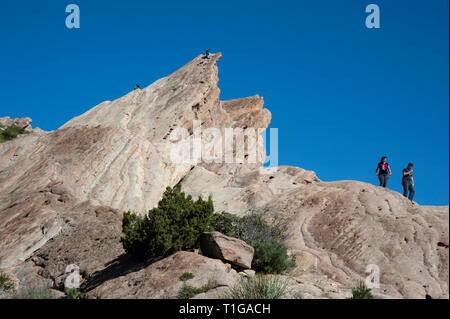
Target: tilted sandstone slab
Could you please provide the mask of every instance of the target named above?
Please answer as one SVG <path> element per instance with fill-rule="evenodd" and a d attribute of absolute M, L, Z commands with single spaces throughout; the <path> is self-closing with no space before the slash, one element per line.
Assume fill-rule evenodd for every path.
<path fill-rule="evenodd" d="M 222 55 L 218 52 L 207 59 L 200 55 L 172 74 L 141 90 L 137 89 L 118 99 L 104 102 L 68 122 L 56 131 L 50 132 L 36 131 L 0 145 L 0 237 L 3 246 L 0 252 L 0 269 L 10 267 L 24 260 L 62 230 L 63 220 L 69 205 L 56 206 L 47 204 L 42 195 L 55 185 L 72 198 L 71 205 L 88 201 L 94 205 L 106 206 L 123 211 L 131 210 L 141 214 L 156 206 L 167 186 L 175 186 L 197 163 L 194 156 L 191 161 L 179 163 L 173 160 L 171 153 L 180 141 L 172 133 L 178 129 L 183 129 L 189 134 L 183 139 L 190 143 L 194 140 L 196 122 L 203 128 L 232 128 L 243 123 L 246 115 L 224 108 L 219 99 L 217 61 Z M 262 107 L 262 97 L 242 98 L 242 106 L 257 116 L 250 124 L 265 129 L 270 120 L 270 113 Z M 257 163 L 243 163 L 235 166 L 235 171 L 244 171 L 261 165 L 266 153 L 261 152 Z M 219 172 L 223 165 L 215 163 L 213 168 Z M 258 147 L 262 147 L 262 141 L 258 139 Z M 25 220 L 23 216 L 32 216 Z M 205 144 L 201 138 L 201 146 Z"/>
<path fill-rule="evenodd" d="M 95 274 L 91 282 L 95 282 L 97 276 L 108 276 L 102 285 L 90 287 L 88 282 L 87 291 L 87 297 L 92 298 L 147 298 L 158 299 L 177 298 L 183 286 L 188 285 L 198 288 L 205 287 L 209 289 L 215 289 L 219 287 L 229 287 L 234 285 L 239 278 L 238 273 L 228 265 L 217 259 L 212 259 L 193 252 L 189 252 L 181 251 L 154 263 L 149 265 L 142 265 L 140 270 L 127 273 L 127 268 L 123 274 L 117 271 L 110 274 L 106 271 L 102 273 Z M 191 273 L 195 277 L 185 282 L 180 279 L 183 273 Z"/>
<path fill-rule="evenodd" d="M 203 254 L 208 257 L 221 259 L 234 265 L 246 269 L 251 268 L 252 261 L 254 253 L 254 248 L 243 241 L 239 239 L 227 236 L 219 232 L 216 231 L 210 232 L 203 233 L 200 237 L 200 247 Z"/>

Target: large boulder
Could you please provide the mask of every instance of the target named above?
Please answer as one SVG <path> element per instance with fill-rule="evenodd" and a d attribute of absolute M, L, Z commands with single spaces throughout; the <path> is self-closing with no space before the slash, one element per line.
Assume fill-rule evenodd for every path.
<path fill-rule="evenodd" d="M 206 287 L 210 294 L 221 291 L 225 288 L 230 287 L 236 284 L 240 277 L 238 273 L 228 265 L 219 260 L 206 257 L 193 252 L 179 251 L 174 254 L 156 262 L 148 265 L 145 263 L 131 267 L 127 264 L 117 259 L 116 264 L 94 274 L 83 289 L 87 298 L 97 298 L 106 299 L 113 298 L 128 299 L 136 298 L 169 299 L 178 298 L 180 292 L 184 285 L 192 286 L 197 288 Z M 183 282 L 180 277 L 185 273 L 191 273 L 193 278 Z"/>
<path fill-rule="evenodd" d="M 205 232 L 200 237 L 200 246 L 203 254 L 208 257 L 221 259 L 231 263 L 236 266 L 246 269 L 250 269 L 254 253 L 254 248 L 243 241 L 239 239 L 227 236 L 219 232 L 215 231 L 216 232 Z"/>

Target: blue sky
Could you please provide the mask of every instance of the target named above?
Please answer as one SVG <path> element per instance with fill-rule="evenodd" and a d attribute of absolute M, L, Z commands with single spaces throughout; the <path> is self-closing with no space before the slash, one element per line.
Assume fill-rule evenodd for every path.
<path fill-rule="evenodd" d="M 111 100 L 126 94 L 137 83 L 144 87 L 177 69 L 207 48 L 212 52 L 221 51 L 224 57 L 219 61 L 221 100 L 261 94 L 273 116 L 271 127 L 279 129 L 279 164 L 299 166 L 316 172 L 322 180 L 358 180 L 376 184 L 375 167 L 380 157 L 386 155 L 393 171 L 388 188 L 401 191 L 401 170 L 410 161 L 415 163 L 416 199 L 421 204 L 448 205 L 449 191 L 449 83 L 448 0 L 413 1 L 409 0 L 221 1 L 147 1 L 60 0 L 56 1 L 3 1 L 0 10 L 0 116 L 30 116 L 34 125 L 46 130 L 52 130 L 104 100 Z M 81 29 L 65 28 L 65 6 L 71 3 L 79 4 L 81 12 Z M 365 28 L 365 6 L 376 3 L 381 9 L 381 29 Z"/>

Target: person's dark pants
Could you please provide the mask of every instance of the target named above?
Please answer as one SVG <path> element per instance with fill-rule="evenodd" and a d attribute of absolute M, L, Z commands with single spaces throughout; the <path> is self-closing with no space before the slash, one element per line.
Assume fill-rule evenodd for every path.
<path fill-rule="evenodd" d="M 408 199 L 412 201 L 415 194 L 415 191 L 413 186 L 411 182 L 406 182 L 402 183 L 404 191 L 403 195 L 406 197 L 408 197 Z M 408 194 L 408 190 L 409 192 L 409 197 Z"/>
<path fill-rule="evenodd" d="M 387 186 L 387 182 L 389 178 L 389 175 L 387 174 L 379 174 L 379 176 L 380 186 L 385 187 Z"/>

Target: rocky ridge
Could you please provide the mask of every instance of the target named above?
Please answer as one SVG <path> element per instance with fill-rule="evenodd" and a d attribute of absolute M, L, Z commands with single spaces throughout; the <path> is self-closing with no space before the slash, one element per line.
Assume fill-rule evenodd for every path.
<path fill-rule="evenodd" d="M 212 280 L 214 289 L 197 297 L 217 297 L 228 286 L 234 283 L 240 275 L 223 261 L 202 256 L 192 252 L 180 252 L 152 264 L 138 263 L 124 253 L 120 243 L 122 212 L 128 210 L 143 213 L 157 204 L 166 186 L 180 185 L 184 191 L 194 196 L 213 196 L 216 211 L 225 211 L 242 216 L 250 212 L 262 214 L 268 221 L 283 221 L 288 227 L 287 245 L 291 254 L 296 256 L 297 267 L 287 273 L 292 297 L 301 295 L 305 298 L 348 298 L 349 289 L 366 276 L 367 265 L 377 265 L 380 275 L 380 288 L 373 290 L 377 296 L 385 298 L 448 298 L 448 207 L 434 207 L 414 205 L 398 193 L 365 183 L 353 181 L 321 182 L 314 172 L 294 167 L 263 168 L 264 156 L 261 138 L 253 145 L 245 144 L 244 158 L 256 150 L 257 162 L 229 163 L 202 162 L 174 163 L 169 155 L 179 140 L 174 139 L 172 133 L 180 128 L 187 130 L 186 142 L 195 140 L 195 122 L 203 128 L 216 128 L 223 133 L 226 128 L 267 128 L 271 118 L 270 112 L 263 107 L 263 98 L 256 96 L 228 101 L 219 101 L 217 60 L 222 56 L 218 52 L 207 59 L 200 55 L 172 74 L 155 82 L 147 88 L 135 90 L 116 100 L 103 102 L 51 132 L 36 130 L 0 145 L 0 271 L 8 273 L 21 285 L 29 283 L 60 289 L 69 263 L 80 267 L 85 295 L 94 298 L 174 298 L 181 284 L 178 279 L 181 273 L 188 271 L 197 275 L 191 284 L 201 286 Z"/>

